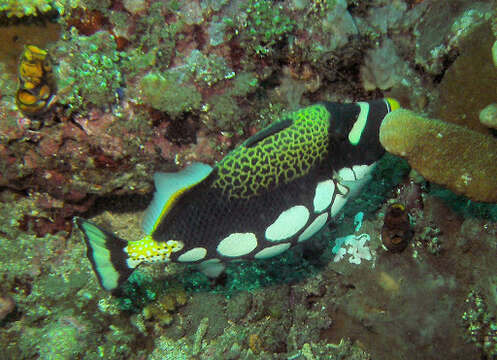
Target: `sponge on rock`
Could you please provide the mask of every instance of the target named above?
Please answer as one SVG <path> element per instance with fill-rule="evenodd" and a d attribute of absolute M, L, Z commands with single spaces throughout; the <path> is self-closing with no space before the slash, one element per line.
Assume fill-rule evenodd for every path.
<path fill-rule="evenodd" d="M 473 131 L 458 125 L 424 117 L 404 109 L 399 109 L 388 114 L 381 125 L 380 132 L 380 141 L 384 148 L 389 152 L 407 159 L 411 167 L 418 171 L 427 180 L 445 186 L 457 194 L 461 194 L 475 201 L 492 202 L 497 202 L 497 140 L 491 136 Z"/>

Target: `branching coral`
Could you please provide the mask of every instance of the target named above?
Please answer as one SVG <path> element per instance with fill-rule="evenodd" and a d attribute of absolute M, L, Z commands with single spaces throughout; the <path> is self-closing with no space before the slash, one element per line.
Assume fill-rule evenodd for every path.
<path fill-rule="evenodd" d="M 335 255 L 334 262 L 338 262 L 344 258 L 346 254 L 350 254 L 349 262 L 355 264 L 360 264 L 362 259 L 367 260 L 372 260 L 372 254 L 370 249 L 367 245 L 366 242 L 370 241 L 370 235 L 365 233 L 360 234 L 356 234 L 361 229 L 364 214 L 361 211 L 354 216 L 355 233 L 335 239 L 335 244 L 332 251 Z"/>
<path fill-rule="evenodd" d="M 370 240 L 370 236 L 367 234 L 363 234 L 357 235 L 353 234 L 345 237 L 336 239 L 337 244 L 341 242 L 344 246 L 339 249 L 335 255 L 334 262 L 338 262 L 347 254 L 351 255 L 348 262 L 356 264 L 360 264 L 362 259 L 367 260 L 371 260 L 372 256 L 369 247 L 367 247 L 366 242 Z"/>

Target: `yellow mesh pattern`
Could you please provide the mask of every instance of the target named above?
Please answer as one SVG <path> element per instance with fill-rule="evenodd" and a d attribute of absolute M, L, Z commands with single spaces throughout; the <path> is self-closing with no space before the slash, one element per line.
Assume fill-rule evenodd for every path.
<path fill-rule="evenodd" d="M 235 198 L 249 198 L 277 186 L 291 181 L 306 174 L 314 166 L 318 164 L 327 156 L 328 140 L 329 113 L 323 105 L 314 105 L 291 113 L 283 121 L 291 118 L 292 124 L 282 130 L 268 136 L 250 147 L 242 145 L 229 154 L 217 165 L 218 177 L 213 183 L 212 187 L 220 189 L 230 197 Z"/>

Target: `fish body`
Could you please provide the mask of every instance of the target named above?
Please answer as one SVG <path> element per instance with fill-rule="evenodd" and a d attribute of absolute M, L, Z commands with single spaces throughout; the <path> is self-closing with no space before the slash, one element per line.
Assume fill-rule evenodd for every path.
<path fill-rule="evenodd" d="M 292 112 L 248 139 L 213 167 L 198 162 L 177 173 L 156 173 L 154 177 L 156 192 L 143 221 L 143 229 L 146 235 L 143 239 L 127 242 L 83 219 L 77 217 L 77 222 L 85 235 L 89 258 L 102 286 L 109 291 L 117 288 L 141 262 L 168 261 L 198 264 L 207 275 L 216 276 L 224 269 L 224 262 L 240 259 L 266 259 L 280 254 L 290 248 L 309 239 L 340 212 L 343 206 L 367 181 L 376 161 L 383 155 L 384 151 L 379 142 L 379 127 L 386 114 L 399 106 L 393 98 L 373 101 L 345 104 L 324 102 Z"/>

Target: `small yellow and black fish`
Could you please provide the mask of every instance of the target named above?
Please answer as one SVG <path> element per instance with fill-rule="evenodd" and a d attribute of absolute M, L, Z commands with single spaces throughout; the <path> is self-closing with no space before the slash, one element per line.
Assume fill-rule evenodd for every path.
<path fill-rule="evenodd" d="M 53 105 L 55 96 L 55 83 L 53 75 L 51 61 L 48 52 L 33 45 L 27 45 L 24 50 L 20 58 L 18 72 L 18 87 L 15 98 L 17 106 L 25 115 L 30 116 L 38 115 L 46 111 Z"/>
<path fill-rule="evenodd" d="M 379 142 L 379 127 L 386 114 L 399 106 L 393 98 L 348 104 L 320 103 L 291 113 L 248 139 L 213 167 L 200 163 L 196 163 L 176 173 L 158 173 L 154 175 L 156 193 L 144 219 L 143 226 L 146 236 L 140 240 L 128 242 L 84 219 L 77 218 L 76 222 L 84 233 L 90 261 L 101 285 L 108 290 L 115 290 L 142 262 L 169 261 L 198 264 L 203 272 L 214 277 L 223 271 L 225 262 L 238 259 L 264 259 L 279 255 L 291 247 L 309 239 L 339 212 L 349 198 L 365 184 L 375 163 L 385 153 Z"/>

